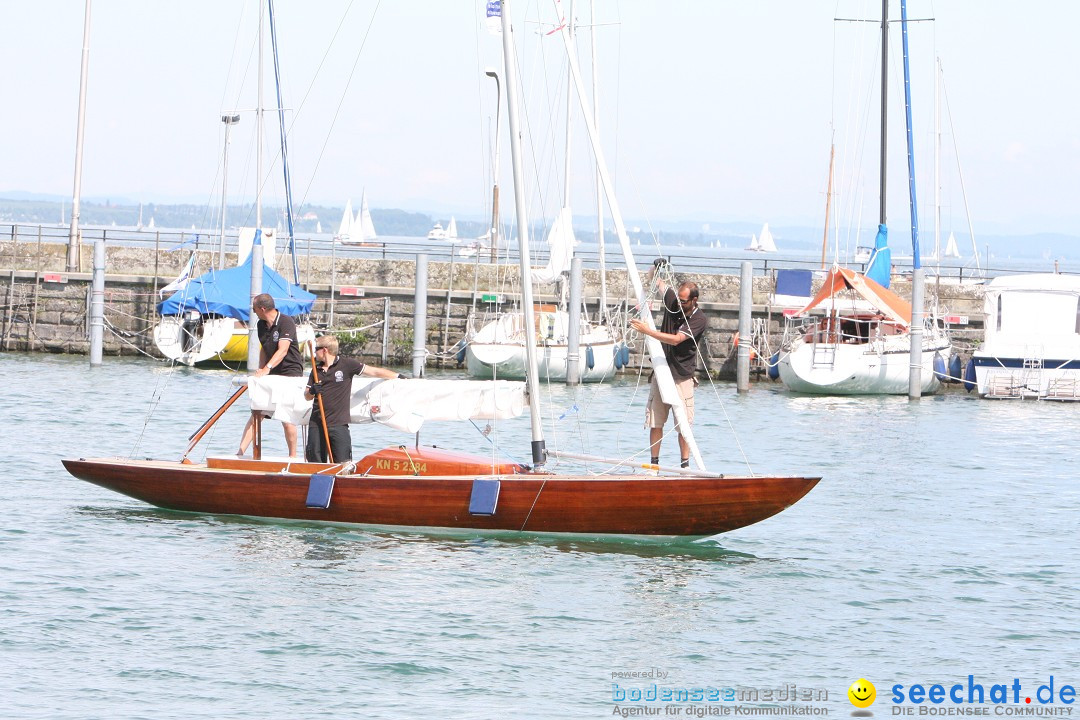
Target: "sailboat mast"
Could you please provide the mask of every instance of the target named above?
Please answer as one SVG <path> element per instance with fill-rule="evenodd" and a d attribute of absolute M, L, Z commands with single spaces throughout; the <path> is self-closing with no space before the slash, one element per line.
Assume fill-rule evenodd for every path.
<path fill-rule="evenodd" d="M 940 274 L 941 244 L 941 186 L 940 175 L 941 137 L 940 76 L 940 58 L 936 58 L 934 77 L 935 117 L 934 152 L 934 192 L 935 196 L 934 257 Z"/>
<path fill-rule="evenodd" d="M 73 201 L 66 264 L 68 273 L 79 270 L 79 254 L 80 232 L 79 227 L 81 192 L 81 182 L 87 84 L 91 14 L 91 0 L 86 0 L 84 12 L 84 25 L 80 80 L 77 135 L 73 192 Z"/>
<path fill-rule="evenodd" d="M 600 303 L 599 314 L 601 319 L 605 319 L 607 311 L 607 294 L 603 208 L 601 181 L 599 170 L 595 170 L 598 254 L 600 279 Z M 595 14 L 596 0 L 592 0 L 590 4 L 590 32 L 593 109 L 593 127 L 598 128 L 599 118 L 598 99 L 598 69 Z"/>
<path fill-rule="evenodd" d="M 546 460 L 546 449 L 542 429 L 539 402 L 535 316 L 533 302 L 529 245 L 529 228 L 525 199 L 519 122 L 517 117 L 519 85 L 516 63 L 516 55 L 510 19 L 509 0 L 501 0 L 501 17 L 504 61 L 507 89 L 507 102 L 517 221 L 520 262 L 520 276 L 526 352 L 526 388 L 529 399 L 532 437 L 531 445 L 533 465 L 542 465 Z"/>
<path fill-rule="evenodd" d="M 262 290 L 263 260 L 261 240 L 262 224 L 262 183 L 263 109 L 263 25 L 264 12 L 262 0 L 258 0 L 259 13 L 258 36 L 258 53 L 256 123 L 256 220 L 255 237 L 249 257 L 251 263 L 250 296 L 252 301 Z M 254 372 L 260 368 L 260 351 L 257 332 L 257 319 L 252 305 L 249 309 L 248 332 L 248 370 Z"/>
<path fill-rule="evenodd" d="M 655 327 L 653 318 L 647 302 L 621 214 L 610 179 L 601 145 L 589 112 L 589 104 L 581 78 L 575 50 L 564 27 L 561 33 L 589 138 L 608 204 L 623 253 L 629 279 L 636 297 L 641 319 L 651 328 Z M 698 468 L 704 470 L 705 466 L 687 418 L 685 405 L 675 386 L 661 343 L 648 335 L 646 343 L 663 402 L 671 406 L 680 427 L 685 429 L 683 436 Z M 553 0 L 557 10 L 559 0 Z"/>
<path fill-rule="evenodd" d="M 563 208 L 568 208 L 570 204 L 570 180 L 571 172 L 570 165 L 572 134 L 573 89 L 571 71 L 567 68 L 567 94 L 564 161 L 564 187 Z M 573 0 L 568 0 L 567 9 L 567 15 L 565 19 L 565 25 L 572 42 L 574 37 Z"/>
<path fill-rule="evenodd" d="M 882 30 L 881 45 L 882 49 L 881 70 L 880 127 L 880 166 L 879 189 L 879 225 L 887 225 L 886 194 L 887 152 L 888 64 L 888 8 L 889 0 L 882 0 Z"/>
<path fill-rule="evenodd" d="M 830 150 L 830 157 L 825 217 L 821 263 L 822 270 L 826 268 L 826 258 L 831 207 L 831 202 L 833 178 L 835 151 L 835 144 L 832 144 Z"/>

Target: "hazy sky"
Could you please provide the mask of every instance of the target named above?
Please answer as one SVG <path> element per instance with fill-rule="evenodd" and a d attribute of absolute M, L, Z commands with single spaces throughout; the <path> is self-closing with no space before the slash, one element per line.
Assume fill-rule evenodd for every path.
<path fill-rule="evenodd" d="M 747 0 L 598 0 L 601 131 L 625 216 L 635 218 L 822 224 L 831 137 L 837 144 L 834 203 L 842 220 L 868 225 L 876 220 L 878 32 L 874 23 L 835 23 L 835 17 L 878 19 L 880 1 Z M 295 199 L 340 206 L 366 189 L 371 205 L 480 216 L 487 203 L 496 90 L 482 70 L 501 65 L 501 40 L 483 30 L 484 0 L 276 0 Z M 966 230 L 953 150 L 954 139 L 977 232 L 1079 232 L 1080 204 L 1080 4 L 1074 1 L 910 0 L 909 17 L 937 19 L 911 26 L 916 157 L 923 228 L 932 221 L 933 55 L 941 57 L 955 137 L 945 115 L 942 166 L 943 222 Z M 254 197 L 255 0 L 95 0 L 92 18 L 83 195 L 219 205 L 224 111 L 243 110 L 229 154 L 230 203 Z M 5 109 L 0 115 L 0 192 L 19 190 L 71 196 L 83 14 L 80 0 L 28 2 L 0 2 Z M 559 37 L 542 35 L 556 14 L 549 0 L 513 3 L 527 114 L 532 213 L 551 216 L 560 201 L 566 62 Z M 890 98 L 897 110 L 890 119 L 889 225 L 906 228 L 908 220 L 898 24 L 891 38 Z M 580 125 L 575 131 L 573 203 L 578 214 L 594 213 L 591 171 Z M 510 215 L 511 182 L 504 112 L 501 151 L 504 212 Z M 277 148 L 277 118 L 267 117 L 267 147 Z M 590 3 L 578 0 L 573 10 L 580 23 L 589 22 Z M 587 27 L 578 39 L 584 68 L 589 74 Z M 277 171 L 267 168 L 269 194 L 280 194 Z M 266 105 L 274 105 L 272 77 L 266 74 Z M 899 20 L 900 0 L 892 0 L 891 17 Z"/>

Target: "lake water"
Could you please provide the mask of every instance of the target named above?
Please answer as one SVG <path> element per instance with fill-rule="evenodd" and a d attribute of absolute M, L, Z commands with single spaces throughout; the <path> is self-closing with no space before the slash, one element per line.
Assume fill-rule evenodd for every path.
<path fill-rule="evenodd" d="M 862 677 L 877 685 L 876 717 L 892 715 L 891 686 L 942 683 L 1020 684 L 1029 696 L 1053 675 L 1056 689 L 1080 681 L 1080 546 L 1076 440 L 1080 433 L 1080 405 L 984 400 L 954 392 L 912 403 L 905 398 L 798 398 L 764 383 L 742 397 L 726 384 L 698 388 L 697 433 L 710 468 L 742 472 L 744 452 L 754 471 L 823 475 L 820 485 L 794 507 L 760 524 L 691 545 L 519 537 L 482 538 L 269 522 L 159 510 L 67 476 L 61 457 L 125 455 L 179 458 L 190 434 L 230 393 L 231 373 L 169 369 L 154 361 L 110 358 L 91 371 L 86 358 L 0 353 L 0 413 L 8 433 L 0 501 L 8 513 L 0 537 L 0 718 L 603 718 L 633 707 L 679 717 L 702 717 L 738 702 L 615 702 L 618 692 L 694 687 L 805 688 L 828 691 L 827 699 L 804 703 L 836 717 L 850 717 L 847 687 Z M 602 388 L 550 388 L 546 422 L 561 447 L 615 456 L 642 450 L 644 389 L 634 377 Z M 478 450 L 489 441 L 467 426 L 424 429 L 425 442 Z M 523 417 L 495 428 L 502 448 L 526 460 L 529 421 Z M 212 453 L 233 453 L 245 413 L 228 415 L 208 441 Z M 409 437 L 369 427 L 353 429 L 357 448 L 410 441 Z M 273 422 L 266 429 L 273 453 L 284 445 Z M 677 443 L 668 438 L 662 459 L 674 462 Z"/>

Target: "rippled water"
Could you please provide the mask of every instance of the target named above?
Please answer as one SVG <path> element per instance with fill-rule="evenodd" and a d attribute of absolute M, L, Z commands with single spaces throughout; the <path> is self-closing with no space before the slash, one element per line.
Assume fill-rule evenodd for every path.
<path fill-rule="evenodd" d="M 741 447 L 755 471 L 823 475 L 824 481 L 796 506 L 766 522 L 692 545 L 514 537 L 473 538 L 269 522 L 163 511 L 68 477 L 60 457 L 110 455 L 179 457 L 189 436 L 229 393 L 229 373 L 172 371 L 149 361 L 109 359 L 91 372 L 85 358 L 0 354 L 0 416 L 6 420 L 6 471 L 0 494 L 7 516 L 0 535 L 0 712 L 3 718 L 555 718 L 612 716 L 612 673 L 659 668 L 671 686 L 825 687 L 832 716 L 849 716 L 846 687 L 862 676 L 878 685 L 877 717 L 889 716 L 888 689 L 893 683 L 959 682 L 971 673 L 984 683 L 1080 682 L 1076 452 L 1080 406 L 979 400 L 957 392 L 925 399 L 793 397 L 765 384 L 739 398 L 730 384 L 698 389 L 698 434 L 709 466 L 740 472 Z M 644 393 L 632 378 L 610 387 L 551 390 L 549 423 L 562 447 L 616 455 L 641 449 Z M 469 425 L 425 430 L 424 441 L 466 449 L 488 445 Z M 527 457 L 528 421 L 522 417 L 497 429 L 519 460 Z M 209 441 L 214 453 L 233 452 L 244 415 L 227 418 Z M 410 441 L 389 431 L 356 428 L 356 445 Z M 663 459 L 673 462 L 676 443 L 668 439 Z M 281 432 L 270 425 L 268 439 L 282 445 Z"/>

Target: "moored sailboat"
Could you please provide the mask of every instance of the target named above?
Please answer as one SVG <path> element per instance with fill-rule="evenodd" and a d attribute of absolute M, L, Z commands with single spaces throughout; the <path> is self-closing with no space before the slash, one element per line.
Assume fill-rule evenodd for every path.
<path fill-rule="evenodd" d="M 918 250 L 918 232 L 914 185 L 914 156 L 911 150 L 911 123 L 908 117 L 908 169 L 911 197 L 913 257 L 917 279 L 913 281 L 912 304 L 889 290 L 892 266 L 886 221 L 887 91 L 888 0 L 882 0 L 881 115 L 879 182 L 880 215 L 874 248 L 868 252 L 869 265 L 864 274 L 834 265 L 812 302 L 788 318 L 781 349 L 776 356 L 778 376 L 790 391 L 823 394 L 921 394 L 934 392 L 941 384 L 934 365 L 948 363 L 952 344 L 947 331 L 933 316 L 923 316 L 921 277 Z M 901 1 L 902 13 L 906 24 L 906 5 Z M 905 74 L 907 69 L 905 24 Z M 824 315 L 810 315 L 816 309 Z"/>

